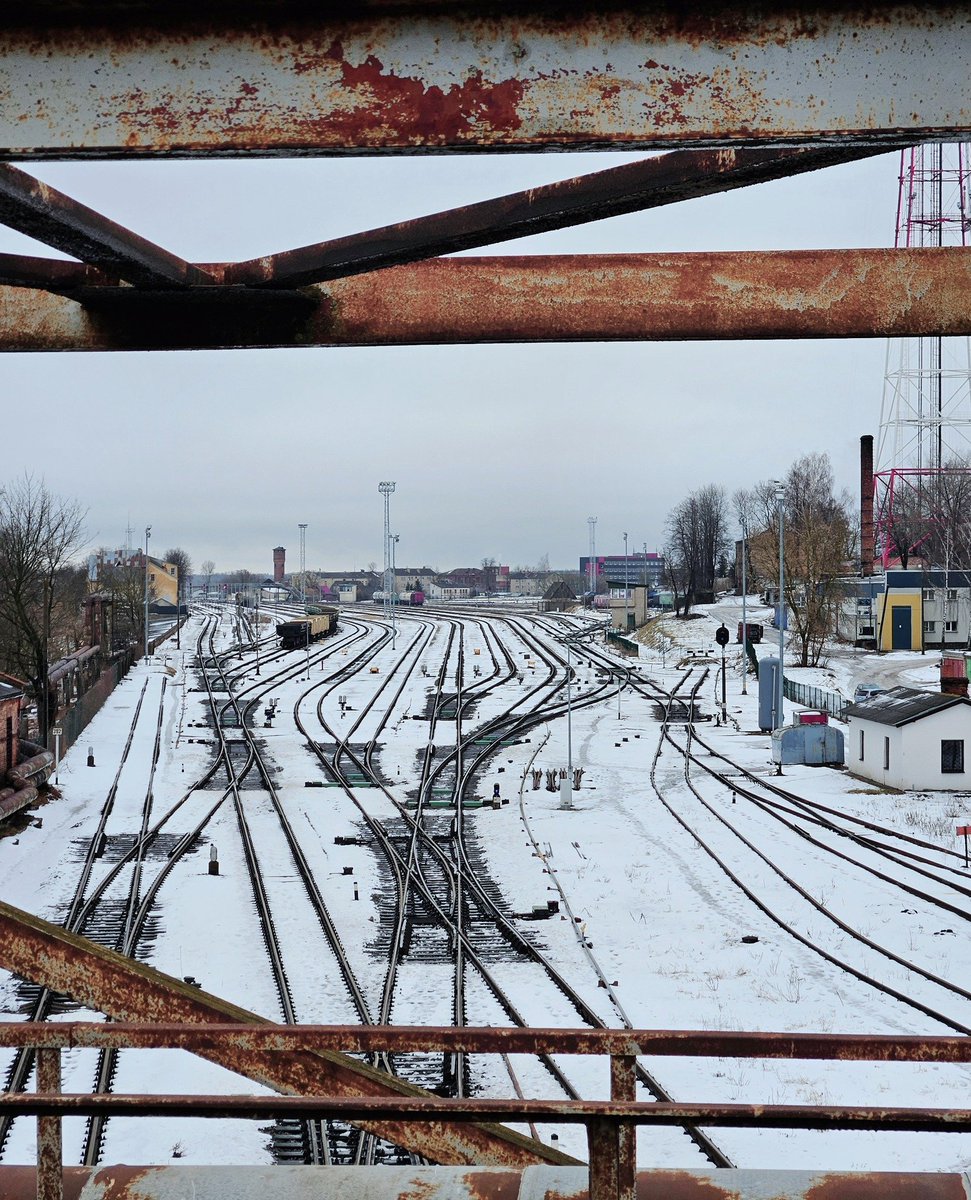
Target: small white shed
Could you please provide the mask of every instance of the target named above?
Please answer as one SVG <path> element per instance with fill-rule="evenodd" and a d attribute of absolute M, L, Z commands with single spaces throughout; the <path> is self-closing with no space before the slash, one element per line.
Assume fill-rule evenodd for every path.
<path fill-rule="evenodd" d="M 896 789 L 958 791 L 971 790 L 971 710 L 971 700 L 958 695 L 925 692 L 901 686 L 876 695 L 864 703 L 852 705 L 843 710 L 847 722 L 846 765 L 852 773 Z"/>

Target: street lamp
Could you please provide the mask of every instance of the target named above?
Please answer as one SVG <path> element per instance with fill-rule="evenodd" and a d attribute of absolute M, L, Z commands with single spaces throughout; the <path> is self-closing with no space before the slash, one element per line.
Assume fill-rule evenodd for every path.
<path fill-rule="evenodd" d="M 568 760 L 565 787 L 561 786 L 562 807 L 572 808 L 573 767 L 572 762 L 572 668 L 571 655 L 572 649 L 582 641 L 597 636 L 601 631 L 599 624 L 586 629 L 575 632 L 564 639 L 567 652 L 567 750 Z"/>
<path fill-rule="evenodd" d="M 784 657 L 785 625 L 784 576 L 784 509 L 785 487 L 781 481 L 776 482 L 775 496 L 777 504 L 779 529 L 779 589 L 777 615 L 779 642 L 779 656 L 777 690 L 776 728 L 782 728 L 784 721 L 783 710 L 784 688 Z"/>
<path fill-rule="evenodd" d="M 625 633 L 630 631 L 630 608 L 629 585 L 629 568 L 628 545 L 628 533 L 624 531 L 623 536 L 625 551 Z"/>
<path fill-rule="evenodd" d="M 145 609 L 144 632 L 145 654 L 146 663 L 149 656 L 149 598 L 150 594 L 149 587 L 149 541 L 151 533 L 151 527 L 150 525 L 145 528 L 145 578 L 144 585 L 145 597 L 144 601 Z"/>
<path fill-rule="evenodd" d="M 391 608 L 392 640 L 392 649 L 395 649 L 396 639 L 396 602 L 397 590 L 395 560 L 395 548 L 399 540 L 400 535 L 394 534 L 390 536 L 390 552 L 391 574 L 392 587 L 389 601 Z"/>
<path fill-rule="evenodd" d="M 740 519 L 742 538 L 742 671 L 742 694 L 747 696 L 747 662 L 748 656 L 747 607 L 747 516 L 744 512 Z"/>

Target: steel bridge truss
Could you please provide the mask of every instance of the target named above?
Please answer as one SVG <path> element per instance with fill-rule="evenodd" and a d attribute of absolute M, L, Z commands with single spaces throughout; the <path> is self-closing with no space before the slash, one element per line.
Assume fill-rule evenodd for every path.
<path fill-rule="evenodd" d="M 971 130 L 971 82 L 963 58 L 971 36 L 971 11 L 965 3 L 880 6 L 828 3 L 757 6 L 736 3 L 671 4 L 547 7 L 542 0 L 498 0 L 493 8 L 419 0 L 406 8 L 388 0 L 315 8 L 300 1 L 212 0 L 201 14 L 178 2 L 165 8 L 118 0 L 34 0 L 1 29 L 0 220 L 76 261 L 0 255 L 0 350 L 112 350 L 593 340 L 930 336 L 971 334 L 968 252 L 963 248 L 661 255 L 639 254 L 441 259 L 442 255 L 813 170 L 922 141 L 963 140 Z M 379 229 L 242 262 L 189 263 L 10 165 L 13 161 L 153 157 L 489 152 L 563 149 L 668 149 L 662 156 Z"/>

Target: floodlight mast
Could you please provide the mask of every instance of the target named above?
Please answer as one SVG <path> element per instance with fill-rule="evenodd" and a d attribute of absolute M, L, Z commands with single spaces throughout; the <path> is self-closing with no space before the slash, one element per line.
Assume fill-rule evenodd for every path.
<path fill-rule="evenodd" d="M 391 613 L 392 573 L 390 562 L 391 547 L 390 542 L 390 496 L 394 493 L 396 485 L 394 481 L 380 481 L 378 487 L 378 491 L 384 498 L 384 534 L 383 538 L 384 554 L 384 564 L 383 579 L 384 589 L 383 612 L 386 619 L 390 619 Z"/>
<path fill-rule="evenodd" d="M 301 601 L 304 607 L 306 607 L 306 580 L 305 573 L 306 551 L 306 537 L 307 523 L 299 523 L 300 567 L 300 589 Z"/>

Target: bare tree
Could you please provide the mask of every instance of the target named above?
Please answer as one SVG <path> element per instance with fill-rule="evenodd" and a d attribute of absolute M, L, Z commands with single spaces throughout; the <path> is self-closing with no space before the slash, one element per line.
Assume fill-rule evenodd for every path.
<path fill-rule="evenodd" d="M 200 568 L 202 573 L 205 578 L 205 586 L 206 596 L 208 599 L 211 583 L 211 579 L 215 569 L 215 564 L 213 560 L 209 559 L 203 561 Z"/>
<path fill-rule="evenodd" d="M 668 539 L 665 550 L 666 568 L 675 599 L 675 607 L 681 616 L 686 616 L 698 596 L 713 594 L 718 559 L 727 542 L 727 502 L 724 490 L 717 485 L 711 484 L 693 492 L 676 506 L 667 518 Z"/>
<path fill-rule="evenodd" d="M 177 605 L 181 605 L 183 598 L 187 593 L 188 584 L 192 570 L 192 564 L 188 553 L 180 548 L 172 548 L 165 552 L 165 561 L 176 566 L 177 570 Z"/>
<path fill-rule="evenodd" d="M 57 657 L 59 634 L 54 615 L 63 609 L 67 593 L 74 594 L 77 574 L 69 570 L 71 558 L 82 546 L 84 512 L 76 501 L 62 499 L 49 492 L 43 483 L 27 476 L 0 492 L 0 643 L 7 668 L 29 680 L 37 700 L 39 736 L 45 745 L 53 709 L 47 681 L 51 652 Z"/>
<path fill-rule="evenodd" d="M 143 565 L 136 560 L 106 561 L 99 570 L 99 587 L 111 597 L 114 615 L 114 638 L 117 646 L 127 646 L 139 641 L 143 631 L 146 596 L 146 573 Z M 154 582 L 148 584 L 148 604 L 153 603 L 157 598 L 157 592 Z"/>
<path fill-rule="evenodd" d="M 489 593 L 496 591 L 497 564 L 494 557 L 485 557 L 481 560 L 482 580 L 482 590 Z"/>
<path fill-rule="evenodd" d="M 849 494 L 836 494 L 832 469 L 828 455 L 811 452 L 795 462 L 784 480 L 784 521 L 785 599 L 793 639 L 799 646 L 800 666 L 817 665 L 827 640 L 835 626 L 838 606 L 841 598 L 840 578 L 846 571 L 855 549 L 855 521 Z M 777 560 L 777 535 L 767 531 L 752 541 L 752 560 L 765 578 L 772 578 Z"/>

